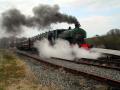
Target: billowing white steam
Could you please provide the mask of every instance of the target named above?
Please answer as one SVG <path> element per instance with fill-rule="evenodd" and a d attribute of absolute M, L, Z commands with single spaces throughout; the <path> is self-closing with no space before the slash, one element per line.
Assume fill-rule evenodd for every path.
<path fill-rule="evenodd" d="M 40 41 L 36 41 L 34 44 L 34 46 L 38 49 L 40 57 L 46 58 L 55 57 L 66 59 L 72 60 L 76 58 L 78 59 L 82 58 L 86 58 L 95 59 L 101 56 L 100 53 L 91 52 L 82 48 L 79 48 L 78 45 L 71 46 L 69 43 L 69 42 L 66 41 L 61 39 L 56 40 L 54 45 L 51 45 L 47 39 L 44 39 Z"/>

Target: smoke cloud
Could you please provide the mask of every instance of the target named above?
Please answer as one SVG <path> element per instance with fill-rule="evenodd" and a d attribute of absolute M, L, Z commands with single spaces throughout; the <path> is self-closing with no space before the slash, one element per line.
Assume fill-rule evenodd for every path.
<path fill-rule="evenodd" d="M 5 32 L 11 33 L 15 33 L 19 34 L 22 30 L 21 26 L 34 27 L 43 28 L 50 27 L 51 24 L 55 23 L 68 22 L 66 23 L 72 24 L 78 22 L 76 18 L 75 17 L 60 13 L 59 11 L 59 7 L 60 6 L 56 5 L 53 6 L 40 4 L 40 5 L 33 8 L 33 16 L 29 17 L 31 16 L 28 17 L 22 14 L 19 10 L 15 9 L 11 9 L 6 11 L 2 13 L 2 27 L 7 31 Z"/>
<path fill-rule="evenodd" d="M 21 25 L 25 25 L 26 20 L 25 22 L 25 16 L 22 14 L 21 14 L 19 10 L 15 9 L 12 9 L 7 11 L 3 13 L 2 14 L 2 27 L 6 29 L 5 30 L 9 33 L 16 33 L 14 34 L 19 33 L 21 32 Z"/>
<path fill-rule="evenodd" d="M 79 48 L 78 45 L 76 45 L 71 47 L 69 43 L 70 42 L 68 42 L 64 40 L 59 39 L 54 42 L 56 43 L 52 46 L 47 39 L 44 39 L 40 41 L 36 41 L 34 44 L 34 45 L 37 49 L 39 52 L 40 57 L 47 58 L 54 57 L 66 59 L 72 60 L 78 58 L 76 59 L 84 58 L 95 59 L 100 57 L 102 55 L 99 53 L 91 52 L 82 48 Z"/>

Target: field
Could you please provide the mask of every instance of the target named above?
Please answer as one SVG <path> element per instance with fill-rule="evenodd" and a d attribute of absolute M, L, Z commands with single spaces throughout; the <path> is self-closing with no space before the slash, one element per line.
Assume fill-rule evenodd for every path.
<path fill-rule="evenodd" d="M 38 84 L 37 80 L 35 76 L 31 71 L 27 65 L 14 54 L 11 52 L 7 50 L 0 50 L 0 90 L 57 90 L 53 87 L 49 86 L 43 86 L 39 84 Z"/>

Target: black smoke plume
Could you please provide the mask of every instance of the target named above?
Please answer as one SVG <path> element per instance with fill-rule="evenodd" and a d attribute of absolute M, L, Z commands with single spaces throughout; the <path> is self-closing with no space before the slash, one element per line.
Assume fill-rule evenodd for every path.
<path fill-rule="evenodd" d="M 59 11 L 59 7 L 60 6 L 56 5 L 53 6 L 40 4 L 40 5 L 33 8 L 33 14 L 35 14 L 31 17 L 28 17 L 22 14 L 19 10 L 15 9 L 11 9 L 7 11 L 2 14 L 2 24 L 3 28 L 5 28 L 8 33 L 17 33 L 21 32 L 21 26 L 23 26 L 23 25 L 28 27 L 32 27 L 45 28 L 49 26 L 53 23 L 57 23 L 66 22 L 70 24 L 75 23 L 77 23 L 78 22 L 76 18 L 75 17 L 60 13 Z"/>
<path fill-rule="evenodd" d="M 6 29 L 5 30 L 9 33 L 17 33 L 21 32 L 21 25 L 25 25 L 26 19 L 25 21 L 25 16 L 22 14 L 21 14 L 19 10 L 15 9 L 12 9 L 7 11 L 3 13 L 2 14 L 2 27 Z"/>
<path fill-rule="evenodd" d="M 38 6 L 33 8 L 34 18 L 34 20 L 37 20 L 35 22 L 41 26 L 48 26 L 52 23 L 56 23 L 59 22 L 59 23 L 63 22 L 72 23 L 76 23 L 77 21 L 77 19 L 75 17 L 60 13 L 59 10 L 59 6 L 57 5 L 55 5 L 52 7 L 48 5 L 40 5 Z"/>

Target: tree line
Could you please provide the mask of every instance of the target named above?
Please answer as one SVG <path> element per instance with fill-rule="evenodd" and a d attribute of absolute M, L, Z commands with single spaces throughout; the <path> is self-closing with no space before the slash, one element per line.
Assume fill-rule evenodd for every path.
<path fill-rule="evenodd" d="M 88 38 L 87 41 L 89 43 L 95 46 L 96 47 L 100 47 L 108 49 L 111 49 L 120 50 L 120 29 L 112 29 L 104 35 L 98 36 L 100 35 L 96 35 L 96 36 L 92 38 Z"/>

